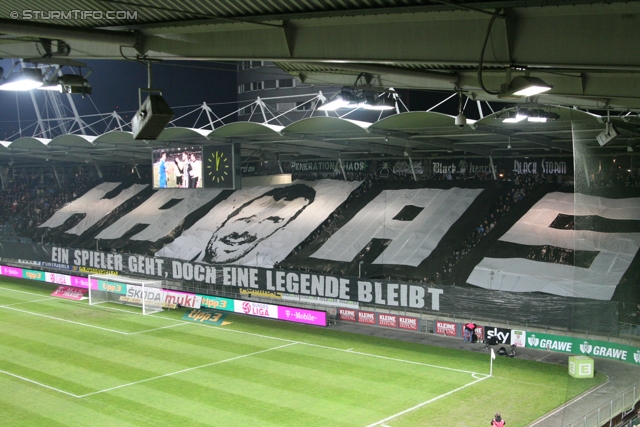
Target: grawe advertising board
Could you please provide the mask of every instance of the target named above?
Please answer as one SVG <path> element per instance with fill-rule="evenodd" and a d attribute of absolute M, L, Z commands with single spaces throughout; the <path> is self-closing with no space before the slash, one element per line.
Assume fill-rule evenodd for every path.
<path fill-rule="evenodd" d="M 627 362 L 640 365 L 640 349 L 634 347 L 612 342 L 603 341 L 541 333 L 535 333 L 529 332 L 526 339 L 526 347 L 587 356 L 600 357 Z"/>
<path fill-rule="evenodd" d="M 449 336 L 460 336 L 459 333 L 460 328 L 459 325 L 453 322 L 442 321 L 436 320 L 435 323 L 435 333 L 437 334 Z"/>

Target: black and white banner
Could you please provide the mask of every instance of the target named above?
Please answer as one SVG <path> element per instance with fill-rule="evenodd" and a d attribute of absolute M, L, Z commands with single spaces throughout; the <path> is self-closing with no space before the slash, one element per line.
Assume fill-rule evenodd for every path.
<path fill-rule="evenodd" d="M 315 297 L 334 298 L 366 304 L 372 304 L 397 308 L 424 309 L 436 311 L 440 310 L 440 299 L 443 289 L 403 283 L 390 283 L 386 281 L 362 280 L 354 278 L 271 269 L 235 266 L 216 266 L 184 261 L 129 254 L 107 253 L 98 251 L 52 247 L 50 262 L 81 268 L 86 271 L 108 272 L 162 279 L 193 281 L 204 284 L 221 285 L 239 289 L 268 291 Z"/>
<path fill-rule="evenodd" d="M 640 198 L 613 199 L 572 193 L 549 193 L 537 203 L 500 238 L 498 243 L 511 244 L 511 256 L 502 258 L 486 257 L 474 268 L 467 281 L 471 284 L 493 290 L 516 292 L 541 292 L 558 295 L 604 300 L 609 300 L 640 248 Z M 562 263 L 531 259 L 535 247 L 550 251 L 558 248 L 569 250 L 571 254 L 571 262 Z M 575 258 L 580 253 L 588 255 L 583 265 L 576 265 Z M 513 257 L 518 252 L 526 253 L 526 257 Z"/>

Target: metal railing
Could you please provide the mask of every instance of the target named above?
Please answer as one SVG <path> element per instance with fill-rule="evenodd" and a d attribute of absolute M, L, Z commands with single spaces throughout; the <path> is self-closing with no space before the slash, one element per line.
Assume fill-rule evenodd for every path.
<path fill-rule="evenodd" d="M 609 401 L 602 404 L 588 413 L 565 425 L 564 427 L 603 427 L 607 422 L 609 426 L 613 427 L 613 419 L 620 414 L 627 413 L 632 410 L 640 398 L 638 394 L 640 390 L 640 381 L 616 395 Z"/>

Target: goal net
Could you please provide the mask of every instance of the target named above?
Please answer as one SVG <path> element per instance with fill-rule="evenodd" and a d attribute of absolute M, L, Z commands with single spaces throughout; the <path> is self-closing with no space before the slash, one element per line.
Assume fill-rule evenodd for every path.
<path fill-rule="evenodd" d="M 98 274 L 89 275 L 89 304 L 94 305 L 109 302 L 128 305 L 142 308 L 142 314 L 145 315 L 159 312 L 163 310 L 164 295 L 162 291 L 162 281 L 158 280 L 141 279 L 122 276 L 118 276 Z"/>

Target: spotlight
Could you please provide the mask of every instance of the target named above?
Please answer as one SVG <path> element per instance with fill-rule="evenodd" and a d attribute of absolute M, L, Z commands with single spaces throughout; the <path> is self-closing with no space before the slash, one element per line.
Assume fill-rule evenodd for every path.
<path fill-rule="evenodd" d="M 553 87 L 539 78 L 526 76 L 518 76 L 511 80 L 511 84 L 503 84 L 498 97 L 501 98 L 514 99 L 533 96 L 551 90 Z"/>
<path fill-rule="evenodd" d="M 39 69 L 31 68 L 23 68 L 21 71 L 12 73 L 4 79 L 0 85 L 0 90 L 15 91 L 27 91 L 42 86 L 42 75 Z"/>

